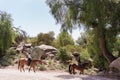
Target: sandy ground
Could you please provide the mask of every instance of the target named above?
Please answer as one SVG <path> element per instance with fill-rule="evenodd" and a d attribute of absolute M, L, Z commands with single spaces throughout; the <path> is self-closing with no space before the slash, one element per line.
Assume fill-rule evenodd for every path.
<path fill-rule="evenodd" d="M 111 78 L 107 78 L 102 76 L 98 76 L 86 75 L 70 75 L 69 73 L 61 71 L 37 71 L 35 74 L 33 71 L 29 72 L 26 70 L 25 72 L 21 72 L 16 69 L 10 68 L 2 68 L 4 69 L 0 69 L 0 80 L 120 80 L 120 79 Z"/>

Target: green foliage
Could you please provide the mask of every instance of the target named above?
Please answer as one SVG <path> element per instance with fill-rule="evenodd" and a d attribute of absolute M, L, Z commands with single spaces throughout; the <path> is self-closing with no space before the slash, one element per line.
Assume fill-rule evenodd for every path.
<path fill-rule="evenodd" d="M 93 32 L 90 31 L 86 33 L 87 35 L 87 46 L 88 44 L 87 49 L 90 54 L 91 58 L 93 58 L 93 60 L 95 56 L 101 54 L 100 51 L 99 45 L 98 38 L 95 33 L 94 35 Z"/>
<path fill-rule="evenodd" d="M 67 68 L 65 64 L 64 64 L 59 61 L 49 59 L 48 61 L 47 68 L 49 70 L 65 70 Z"/>
<path fill-rule="evenodd" d="M 100 70 L 107 69 L 108 68 L 108 64 L 104 57 L 101 55 L 100 56 L 101 53 L 100 52 L 98 38 L 96 35 L 97 34 L 93 34 L 94 32 L 92 30 L 88 30 L 88 31 L 84 33 L 85 37 L 84 39 L 84 35 L 83 37 L 79 37 L 78 41 L 79 40 L 82 40 L 82 42 L 85 38 L 86 39 L 86 43 L 84 45 L 84 43 L 79 45 L 79 47 L 82 47 L 80 53 L 81 61 L 84 62 L 84 61 L 89 59 L 92 58 L 93 60 L 93 65 L 97 68 L 102 69 Z M 87 46 L 88 47 L 83 47 L 83 46 Z"/>
<path fill-rule="evenodd" d="M 50 31 L 52 32 L 45 33 L 41 33 L 37 35 L 38 36 L 34 38 L 36 39 L 32 38 L 32 43 L 35 45 L 39 45 L 44 44 L 49 45 L 53 45 L 53 40 L 55 39 L 54 36 L 54 32 Z"/>
<path fill-rule="evenodd" d="M 75 26 L 78 21 L 77 20 L 79 17 L 78 12 L 79 14 L 78 6 L 79 8 L 79 3 L 82 1 L 80 0 L 81 1 L 77 0 L 63 0 L 65 1 L 61 0 L 53 0 L 55 1 L 51 0 L 46 0 L 46 2 L 51 9 L 51 13 L 52 13 L 57 22 L 62 24 L 62 27 L 60 27 L 64 30 L 70 30 L 71 33 L 74 26 Z"/>
<path fill-rule="evenodd" d="M 38 45 L 37 42 L 37 37 L 31 37 L 27 39 L 28 44 L 29 43 L 32 43 L 33 46 L 37 46 Z"/>
<path fill-rule="evenodd" d="M 13 27 L 14 33 L 14 39 L 15 37 L 14 42 L 18 44 L 23 41 L 26 41 L 27 37 L 27 33 L 23 30 L 18 27 L 19 28 Z"/>
<path fill-rule="evenodd" d="M 87 33 L 91 35 L 87 37 L 87 42 L 86 46 L 88 47 L 87 49 L 90 54 L 91 54 L 90 57 L 91 57 L 96 60 L 96 59 L 98 59 L 97 61 L 101 62 L 99 64 L 98 62 L 99 65 L 104 62 L 104 58 L 103 61 L 99 61 L 102 59 L 98 56 L 102 57 L 104 56 L 110 63 L 112 61 L 116 58 L 110 53 L 112 52 L 116 42 L 116 37 L 120 32 L 120 13 L 119 15 L 120 9 L 120 2 L 117 1 L 119 0 L 53 0 L 47 0 L 47 3 L 51 9 L 51 12 L 54 17 L 58 23 L 59 23 L 63 26 L 60 28 L 67 30 L 71 32 L 75 25 L 76 26 L 81 27 L 77 25 L 82 24 L 84 24 L 87 31 L 92 28 L 91 32 L 93 33 Z M 80 45 L 83 41 L 84 43 L 84 39 L 82 39 L 79 41 Z M 103 54 L 103 56 L 101 56 L 98 54 Z M 101 65 L 104 67 L 105 69 L 105 65 Z M 96 57 L 97 55 L 97 58 L 95 58 Z"/>
<path fill-rule="evenodd" d="M 0 12 L 0 56 L 1 58 L 4 54 L 5 56 L 6 51 L 10 46 L 13 40 L 13 35 L 12 24 L 12 20 L 10 15 L 5 12 Z"/>
<path fill-rule="evenodd" d="M 81 33 L 81 35 L 76 41 L 76 43 L 80 46 L 84 48 L 87 46 L 87 34 L 85 33 Z"/>
<path fill-rule="evenodd" d="M 87 37 L 87 40 L 90 40 L 87 42 L 88 48 L 87 46 L 87 50 L 90 56 L 93 60 L 93 63 L 94 67 L 98 68 L 100 70 L 104 70 L 108 69 L 108 63 L 105 58 L 104 58 L 100 52 L 99 46 L 98 37 L 93 34 L 94 33 L 90 31 Z"/>
<path fill-rule="evenodd" d="M 74 41 L 72 37 L 71 38 L 71 34 L 70 36 L 69 33 L 64 30 L 58 35 L 58 36 L 56 40 L 56 44 L 58 44 L 60 48 L 61 47 L 69 45 L 74 45 Z"/>
<path fill-rule="evenodd" d="M 116 41 L 114 45 L 114 46 L 116 50 L 120 50 L 120 38 L 118 36 L 116 40 Z"/>
<path fill-rule="evenodd" d="M 108 70 L 109 69 L 108 66 L 109 65 L 105 58 L 101 55 L 97 55 L 94 59 L 93 63 L 94 67 L 98 68 L 100 70 Z"/>
<path fill-rule="evenodd" d="M 113 46 L 112 51 L 112 52 L 115 57 L 119 57 L 120 55 L 120 38 L 118 37 L 116 37 L 116 40 Z"/>
<path fill-rule="evenodd" d="M 63 48 L 60 48 L 57 54 L 58 59 L 62 62 L 65 63 L 70 59 L 70 57 L 68 53 L 67 52 L 65 47 L 61 47 Z"/>
<path fill-rule="evenodd" d="M 0 59 L 0 66 L 6 66 L 13 65 L 14 64 L 14 60 L 16 57 L 17 56 L 15 51 L 13 50 L 9 50 L 11 49 L 7 50 L 7 51 L 6 55 L 1 58 Z"/>
<path fill-rule="evenodd" d="M 39 65 L 39 67 L 38 67 L 40 71 L 45 71 L 46 69 L 45 65 Z"/>
<path fill-rule="evenodd" d="M 67 45 L 66 47 L 65 45 L 67 52 L 81 52 L 82 51 L 82 47 L 81 46 L 73 45 Z"/>
<path fill-rule="evenodd" d="M 87 50 L 83 50 L 80 54 L 81 59 L 84 63 L 84 61 L 90 59 L 90 52 L 89 54 Z"/>

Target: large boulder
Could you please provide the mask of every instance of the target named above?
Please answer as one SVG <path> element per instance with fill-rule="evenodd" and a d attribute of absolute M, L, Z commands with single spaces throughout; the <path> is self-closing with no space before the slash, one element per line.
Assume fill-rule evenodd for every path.
<path fill-rule="evenodd" d="M 45 45 L 43 44 L 37 47 L 39 47 L 39 48 L 45 51 L 55 51 L 58 50 L 54 47 L 49 45 Z"/>
<path fill-rule="evenodd" d="M 45 58 L 50 55 L 50 57 L 52 53 L 53 54 L 58 50 L 54 47 L 49 45 L 43 45 L 45 44 L 38 46 L 37 46 L 32 49 L 32 54 L 31 54 L 33 58 L 38 59 Z"/>
<path fill-rule="evenodd" d="M 41 59 L 41 57 L 46 53 L 44 51 L 37 46 L 33 48 L 32 51 L 31 55 L 33 59 Z"/>
<path fill-rule="evenodd" d="M 115 68 L 119 70 L 120 72 L 120 57 L 114 60 L 114 61 L 110 63 L 109 68 Z"/>

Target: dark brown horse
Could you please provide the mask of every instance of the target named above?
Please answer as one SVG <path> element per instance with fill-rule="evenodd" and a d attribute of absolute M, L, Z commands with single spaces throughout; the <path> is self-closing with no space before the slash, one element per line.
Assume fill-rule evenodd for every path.
<path fill-rule="evenodd" d="M 18 64 L 18 68 L 21 72 L 22 70 L 25 71 L 24 66 L 27 65 L 28 67 L 27 62 L 28 64 L 27 59 L 28 58 L 21 58 L 20 60 L 19 58 Z M 35 60 L 32 60 L 29 66 L 30 66 L 29 71 L 30 71 L 32 67 L 34 72 L 35 72 L 35 65 L 38 64 L 45 64 L 47 63 L 41 60 L 33 59 Z"/>
<path fill-rule="evenodd" d="M 88 67 L 91 66 L 91 62 L 87 62 L 85 63 L 84 63 L 80 66 L 79 66 L 75 64 L 70 64 L 69 67 L 69 73 L 71 74 L 75 74 L 75 69 L 80 71 L 79 75 L 80 74 L 84 74 L 84 70 Z"/>

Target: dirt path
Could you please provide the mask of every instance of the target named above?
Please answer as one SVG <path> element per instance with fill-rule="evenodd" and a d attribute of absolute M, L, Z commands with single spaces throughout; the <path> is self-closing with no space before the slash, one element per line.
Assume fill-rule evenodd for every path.
<path fill-rule="evenodd" d="M 113 79 L 107 78 L 100 76 L 96 76 L 82 75 L 70 75 L 70 74 L 66 72 L 56 71 L 38 71 L 35 73 L 31 71 L 32 72 L 25 71 L 27 72 L 21 72 L 16 69 L 12 69 L 6 68 L 8 69 L 4 68 L 6 69 L 0 69 L 0 80 L 119 80 L 117 79 Z"/>

